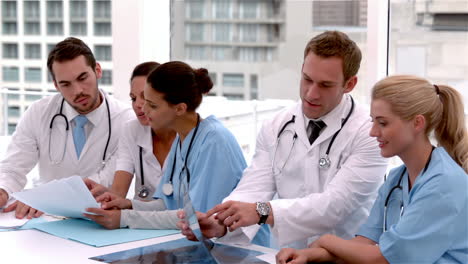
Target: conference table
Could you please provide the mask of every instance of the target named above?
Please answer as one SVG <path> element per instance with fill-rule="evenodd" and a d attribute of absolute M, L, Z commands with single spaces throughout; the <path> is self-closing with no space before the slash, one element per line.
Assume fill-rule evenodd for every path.
<path fill-rule="evenodd" d="M 95 247 L 51 235 L 47 233 L 32 229 L 26 230 L 0 232 L 0 263 L 10 264 L 35 263 L 48 263 L 52 264 L 59 263 L 75 264 L 92 263 L 104 263 L 88 259 L 93 257 L 125 250 L 147 246 L 179 239 L 183 237 L 180 233 L 163 237 L 154 238 L 103 247 Z M 274 249 L 249 244 L 248 249 L 256 250 L 266 254 L 259 258 L 270 263 L 274 263 L 274 257 L 277 251 Z"/>

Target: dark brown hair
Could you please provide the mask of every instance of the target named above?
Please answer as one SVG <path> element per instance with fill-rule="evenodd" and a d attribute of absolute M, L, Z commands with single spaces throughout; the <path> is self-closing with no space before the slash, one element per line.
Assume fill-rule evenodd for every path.
<path fill-rule="evenodd" d="M 130 80 L 130 82 L 136 77 L 141 76 L 147 77 L 154 69 L 160 65 L 161 64 L 153 61 L 149 61 L 140 64 L 135 67 L 132 73 Z"/>
<path fill-rule="evenodd" d="M 171 61 L 163 64 L 159 66 L 149 74 L 147 81 L 157 92 L 164 94 L 164 99 L 169 103 L 173 105 L 181 103 L 185 103 L 187 106 L 187 111 L 194 111 L 200 104 L 202 100 L 202 95 L 208 93 L 213 86 L 213 84 L 208 74 L 208 70 L 204 68 L 194 69 L 186 63 L 179 61 Z"/>
<path fill-rule="evenodd" d="M 55 76 L 52 69 L 52 66 L 55 61 L 62 62 L 72 60 L 81 55 L 84 56 L 88 66 L 90 66 L 94 71 L 96 67 L 96 60 L 90 48 L 81 40 L 73 37 L 69 37 L 62 41 L 56 44 L 56 45 L 50 52 L 48 56 L 47 65 L 48 69 L 52 76 L 55 81 Z"/>
<path fill-rule="evenodd" d="M 337 57 L 342 59 L 343 63 L 343 73 L 345 82 L 349 80 L 353 76 L 357 75 L 362 57 L 361 52 L 357 44 L 353 41 L 344 33 L 337 31 L 326 31 L 311 39 L 307 44 L 304 53 L 304 58 L 311 52 L 320 57 L 326 58 L 331 57 Z"/>

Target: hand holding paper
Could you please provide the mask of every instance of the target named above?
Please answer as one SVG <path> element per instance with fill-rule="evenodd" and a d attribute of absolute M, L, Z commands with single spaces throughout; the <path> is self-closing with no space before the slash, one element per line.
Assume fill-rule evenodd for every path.
<path fill-rule="evenodd" d="M 22 202 L 36 209 L 49 214 L 75 218 L 82 218 L 86 208 L 99 208 L 100 206 L 95 200 L 84 183 L 81 177 L 77 176 L 73 176 L 63 179 L 55 180 L 32 189 L 19 192 L 12 194 L 13 197 Z"/>

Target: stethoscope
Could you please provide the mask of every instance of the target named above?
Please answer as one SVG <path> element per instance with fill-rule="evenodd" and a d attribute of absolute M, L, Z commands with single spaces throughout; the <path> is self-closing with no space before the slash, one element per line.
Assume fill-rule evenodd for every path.
<path fill-rule="evenodd" d="M 51 156 L 51 146 L 52 132 L 53 126 L 55 119 L 61 117 L 65 121 L 66 127 L 66 134 L 68 135 L 69 126 L 68 119 L 63 113 L 63 107 L 65 99 L 63 97 L 60 108 L 59 113 L 54 115 L 51 120 L 50 124 L 49 143 L 49 161 L 53 164 L 57 165 L 63 161 L 66 149 L 66 145 L 67 141 L 65 138 L 65 142 L 62 154 L 60 160 L 53 160 Z M 102 166 L 101 168 L 105 166 L 106 160 L 106 155 L 111 136 L 111 118 L 109 105 L 106 96 L 104 96 L 104 98 L 107 110 L 108 122 L 108 136 L 103 155 L 102 160 Z"/>
<path fill-rule="evenodd" d="M 149 188 L 145 186 L 144 179 L 143 159 L 142 156 L 142 148 L 140 145 L 139 150 L 139 156 L 140 166 L 140 170 L 141 186 L 139 192 L 138 190 L 138 195 L 139 197 L 144 199 L 148 197 L 150 193 L 150 192 Z"/>
<path fill-rule="evenodd" d="M 351 102 L 351 107 L 347 115 L 343 121 L 341 127 L 333 136 L 329 144 L 325 155 L 320 158 L 318 164 L 319 164 L 319 168 L 324 169 L 328 169 L 331 165 L 331 161 L 329 155 L 331 148 L 336 138 L 342 129 L 345 124 L 346 124 L 350 117 L 353 112 L 355 104 L 352 96 L 350 96 Z M 294 124 L 296 116 L 294 114 L 291 119 L 284 124 L 280 130 L 277 136 L 277 140 L 273 158 L 272 165 L 273 174 L 279 174 L 285 166 L 288 160 L 294 147 L 297 137 L 298 137 L 296 132 L 294 132 L 293 139 L 290 150 L 283 165 L 279 171 L 280 172 L 275 172 L 275 164 L 276 156 L 281 136 L 289 124 Z"/>
<path fill-rule="evenodd" d="M 405 166 L 400 176 L 397 185 L 393 186 L 390 190 L 385 200 L 384 205 L 383 226 L 383 232 L 387 232 L 387 209 L 388 205 L 391 195 L 396 189 L 400 189 L 401 193 L 400 210 L 400 219 L 403 214 L 404 210 L 403 197 L 403 187 L 401 184 L 404 175 L 406 171 L 406 167 Z M 421 175 L 425 173 L 428 167 L 431 160 L 432 152 L 434 148 L 433 146 L 431 153 L 427 162 L 423 170 Z"/>
<path fill-rule="evenodd" d="M 192 146 L 194 140 L 197 134 L 197 133 L 199 126 L 200 121 L 200 117 L 197 113 L 197 121 L 195 129 L 192 138 L 191 138 L 187 152 L 185 156 L 184 164 L 180 172 L 179 176 L 179 180 L 181 181 L 180 176 L 183 172 L 185 169 L 187 172 L 187 184 L 190 184 L 190 172 L 187 166 L 187 163 L 188 159 Z M 171 174 L 170 178 L 168 182 L 163 184 L 163 186 L 162 190 L 164 195 L 168 196 L 172 195 L 174 190 L 173 185 L 173 177 L 175 169 L 175 167 L 177 159 L 177 150 L 175 150 L 174 154 L 172 170 L 171 169 Z M 178 138 L 176 145 L 177 146 L 181 149 L 180 140 L 180 138 Z"/>

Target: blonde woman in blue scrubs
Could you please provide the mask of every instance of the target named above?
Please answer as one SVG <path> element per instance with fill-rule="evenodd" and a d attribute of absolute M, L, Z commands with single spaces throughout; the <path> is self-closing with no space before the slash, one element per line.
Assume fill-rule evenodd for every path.
<path fill-rule="evenodd" d="M 375 85 L 372 92 L 371 116 L 374 123 L 369 135 L 376 137 L 384 157 L 399 156 L 405 164 L 390 171 L 387 180 L 379 190 L 379 194 L 367 221 L 360 229 L 356 237 L 351 240 L 344 240 L 333 235 L 324 235 L 303 250 L 283 249 L 277 254 L 277 263 L 298 263 L 332 261 L 339 261 L 350 263 L 468 263 L 468 137 L 464 117 L 464 109 L 461 95 L 454 89 L 444 85 L 434 85 L 423 79 L 412 76 L 392 76 L 382 80 Z M 439 147 L 433 147 L 428 136 L 433 131 Z"/>

